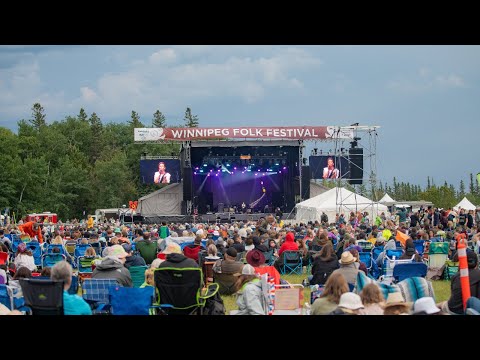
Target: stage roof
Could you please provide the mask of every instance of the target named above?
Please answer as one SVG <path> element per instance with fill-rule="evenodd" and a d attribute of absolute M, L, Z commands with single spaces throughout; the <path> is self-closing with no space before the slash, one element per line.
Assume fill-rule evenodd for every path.
<path fill-rule="evenodd" d="M 201 141 L 193 140 L 191 143 L 191 147 L 249 147 L 247 146 L 257 147 L 270 146 L 268 147 L 277 146 L 298 146 L 302 145 L 302 141 L 296 140 L 270 140 L 272 141 L 264 140 L 240 140 L 236 141 L 232 140 L 224 141 Z"/>

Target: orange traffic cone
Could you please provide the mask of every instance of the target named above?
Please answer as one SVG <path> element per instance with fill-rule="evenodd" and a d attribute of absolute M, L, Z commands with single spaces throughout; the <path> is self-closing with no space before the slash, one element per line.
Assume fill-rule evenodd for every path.
<path fill-rule="evenodd" d="M 466 309 L 466 304 L 467 300 L 471 297 L 469 279 L 468 263 L 467 259 L 465 237 L 457 237 L 457 241 L 458 243 L 457 247 L 458 253 L 459 265 L 460 279 L 461 283 L 462 297 L 464 309 Z"/>

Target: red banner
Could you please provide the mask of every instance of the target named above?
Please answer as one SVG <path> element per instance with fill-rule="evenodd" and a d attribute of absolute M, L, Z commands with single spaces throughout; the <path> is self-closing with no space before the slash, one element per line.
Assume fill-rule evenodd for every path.
<path fill-rule="evenodd" d="M 134 128 L 134 141 L 172 141 L 199 140 L 221 138 L 258 138 L 281 139 L 316 140 L 342 138 L 349 139 L 353 139 L 353 130 L 330 126 L 301 126 L 293 127 L 249 127 L 227 128 Z"/>

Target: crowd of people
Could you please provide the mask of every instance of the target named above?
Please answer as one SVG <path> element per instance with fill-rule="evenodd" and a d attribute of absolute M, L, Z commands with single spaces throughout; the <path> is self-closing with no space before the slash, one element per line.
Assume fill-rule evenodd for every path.
<path fill-rule="evenodd" d="M 8 262 L 0 266 L 0 283 L 18 287 L 19 278 L 28 278 L 38 271 L 31 252 L 22 242 L 12 254 L 12 235 L 27 236 L 45 246 L 52 243 L 60 245 L 67 254 L 68 245 L 102 243 L 104 250 L 98 254 L 92 246 L 87 255 L 95 259 L 92 278 L 113 279 L 125 287 L 133 287 L 130 266 L 148 265 L 143 286 L 154 286 L 153 271 L 159 267 L 199 267 L 203 261 L 213 262 L 211 278 L 220 285 L 220 295 L 237 295 L 238 314 L 265 314 L 259 276 L 266 273 L 277 284 L 286 283 L 281 274 L 285 251 L 299 251 L 305 265 L 310 265 L 309 284 L 321 286 L 324 292 L 312 303 L 311 315 L 338 314 L 379 315 L 384 314 L 464 314 L 459 273 L 451 278 L 451 298 L 443 304 L 436 304 L 433 298 L 420 298 L 413 304 L 407 303 L 400 293 L 392 293 L 385 299 L 375 284 L 366 285 L 359 294 L 355 293 L 358 272 L 369 274 L 369 269 L 360 260 L 359 253 L 364 251 L 358 242 L 369 242 L 375 247 L 384 246 L 375 263 L 381 268 L 386 251 L 398 247 L 395 234 L 403 233 L 407 238 L 402 247 L 402 258 L 420 262 L 424 261 L 413 245 L 413 240 L 422 239 L 428 242 L 449 242 L 449 257 L 455 261 L 458 241 L 464 237 L 469 247 L 467 253 L 472 297 L 480 298 L 480 273 L 477 256 L 480 243 L 480 210 L 472 212 L 435 209 L 431 207 L 408 213 L 404 208 L 389 215 L 383 213 L 371 219 L 368 213 L 337 214 L 334 220 L 324 215 L 316 222 L 280 224 L 273 215 L 268 215 L 256 222 L 248 221 L 229 224 L 184 223 L 140 224 L 121 224 L 119 220 L 97 224 L 85 220 L 68 223 L 44 224 L 30 222 L 0 226 L 0 252 L 9 253 Z M 69 281 L 76 265 L 73 257 L 66 257 L 65 261 L 58 263 L 50 269 L 43 268 L 41 275 L 65 281 L 64 314 L 91 314 L 90 308 L 80 296 L 68 293 Z M 183 249 L 175 239 L 193 239 Z"/>

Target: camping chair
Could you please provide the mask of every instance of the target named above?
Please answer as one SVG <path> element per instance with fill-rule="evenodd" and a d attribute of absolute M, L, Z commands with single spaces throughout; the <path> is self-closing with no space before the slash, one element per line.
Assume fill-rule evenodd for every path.
<path fill-rule="evenodd" d="M 381 246 L 377 246 L 372 249 L 372 257 L 374 261 L 376 261 L 378 257 L 384 250 L 384 246 L 383 245 Z"/>
<path fill-rule="evenodd" d="M 361 262 L 365 263 L 366 266 L 369 274 L 371 273 L 373 264 L 372 256 L 371 252 L 362 252 L 358 254 Z"/>
<path fill-rule="evenodd" d="M 66 255 L 65 256 L 66 258 L 67 254 L 65 250 L 63 245 L 61 244 L 48 244 L 46 249 L 47 250 L 43 252 L 46 253 L 53 253 L 53 249 L 56 248 L 57 248 L 60 250 L 60 254 Z"/>
<path fill-rule="evenodd" d="M 425 251 L 425 240 L 414 240 L 414 245 L 417 252 L 420 256 L 424 256 L 423 255 Z"/>
<path fill-rule="evenodd" d="M 73 242 L 70 242 L 65 244 L 65 248 L 69 255 L 73 257 L 75 254 L 75 252 L 77 244 Z"/>
<path fill-rule="evenodd" d="M 145 279 L 145 272 L 148 268 L 148 266 L 132 266 L 130 267 L 129 268 L 129 272 L 130 272 L 134 288 L 138 288 L 144 283 Z"/>
<path fill-rule="evenodd" d="M 441 268 L 445 263 L 448 258 L 449 242 L 431 242 L 429 247 L 428 256 L 428 268 Z"/>
<path fill-rule="evenodd" d="M 61 261 L 66 261 L 66 256 L 62 254 L 58 253 L 48 253 L 43 255 L 42 256 L 42 268 L 48 267 L 52 267 L 57 263 Z"/>
<path fill-rule="evenodd" d="M 283 284 L 279 285 L 275 285 L 275 294 L 273 304 L 273 315 L 301 315 L 302 311 L 304 295 L 304 286 L 301 284 Z"/>
<path fill-rule="evenodd" d="M 394 281 L 399 282 L 408 278 L 415 277 L 420 277 L 424 278 L 426 276 L 428 268 L 427 265 L 422 262 L 412 262 L 410 263 L 406 263 L 398 264 L 394 267 L 393 272 Z"/>
<path fill-rule="evenodd" d="M 155 287 L 147 286 L 143 288 L 130 288 L 119 286 L 118 285 L 109 287 L 109 301 L 111 305 L 111 315 L 149 315 L 154 299 Z"/>
<path fill-rule="evenodd" d="M 85 301 L 91 305 L 93 314 L 109 314 L 111 306 L 110 302 L 109 293 L 109 287 L 115 287 L 122 286 L 114 279 L 98 279 L 88 278 L 84 280 L 82 286 L 82 296 Z"/>
<path fill-rule="evenodd" d="M 27 249 L 31 251 L 33 256 L 35 265 L 37 266 L 41 266 L 42 264 L 42 251 L 41 244 L 38 242 L 34 241 L 27 243 Z"/>
<path fill-rule="evenodd" d="M 280 272 L 282 275 L 295 273 L 300 275 L 303 274 L 303 269 L 302 256 L 300 251 L 285 251 L 282 253 L 283 257 L 283 261 L 281 265 L 281 270 Z"/>
<path fill-rule="evenodd" d="M 383 273 L 384 277 L 389 278 L 393 278 L 393 271 L 395 266 L 399 264 L 404 264 L 413 262 L 414 258 L 415 258 L 415 254 L 414 254 L 411 259 L 405 259 L 399 260 L 394 255 L 391 259 L 388 255 L 385 256 L 383 267 Z M 387 255 L 388 254 L 390 250 L 387 250 Z M 391 250 L 394 251 L 396 250 Z"/>
<path fill-rule="evenodd" d="M 202 296 L 203 282 L 203 274 L 201 268 L 183 268 L 161 267 L 154 270 L 154 281 L 156 289 L 156 305 L 159 310 L 159 314 L 166 315 L 188 315 L 197 313 L 201 315 L 207 299 L 215 295 L 218 291 L 219 285 L 214 283 L 209 284 L 206 289 L 206 293 Z"/>
<path fill-rule="evenodd" d="M 63 295 L 64 285 L 63 281 L 57 281 L 31 278 L 29 279 L 20 279 L 20 283 L 25 301 L 25 306 L 30 307 L 32 315 L 63 315 L 64 313 Z"/>
<path fill-rule="evenodd" d="M 268 251 L 263 253 L 263 254 L 265 258 L 265 264 L 269 265 L 270 267 L 275 262 L 274 251 L 275 250 L 272 250 Z"/>
<path fill-rule="evenodd" d="M 444 276 L 444 280 L 451 280 L 451 277 L 459 271 L 459 262 L 455 262 L 451 260 L 446 260 L 445 265 Z"/>
<path fill-rule="evenodd" d="M 8 286 L 5 284 L 0 284 L 0 303 L 6 306 L 9 310 L 13 310 L 14 308 L 14 299 L 13 292 L 10 286 Z"/>
<path fill-rule="evenodd" d="M 238 252 L 237 254 L 236 261 L 243 262 L 245 264 L 247 263 L 246 258 L 247 251 L 242 251 L 244 252 Z"/>
<path fill-rule="evenodd" d="M 362 252 L 371 252 L 371 251 L 373 248 L 373 244 L 371 242 L 362 240 L 358 240 L 356 243 L 356 245 L 360 246 L 362 250 Z"/>
<path fill-rule="evenodd" d="M 91 256 L 85 257 L 87 256 L 80 256 L 78 259 L 78 272 L 81 273 L 91 273 L 93 272 L 92 268 L 92 264 L 96 257 Z"/>
<path fill-rule="evenodd" d="M 90 244 L 92 248 L 94 248 L 95 251 L 97 255 L 101 256 L 102 252 L 104 248 L 102 247 L 102 243 L 100 242 L 93 242 Z M 132 248 L 133 250 L 133 245 Z"/>
<path fill-rule="evenodd" d="M 0 265 L 8 265 L 8 261 L 9 255 L 7 252 L 0 252 Z"/>

